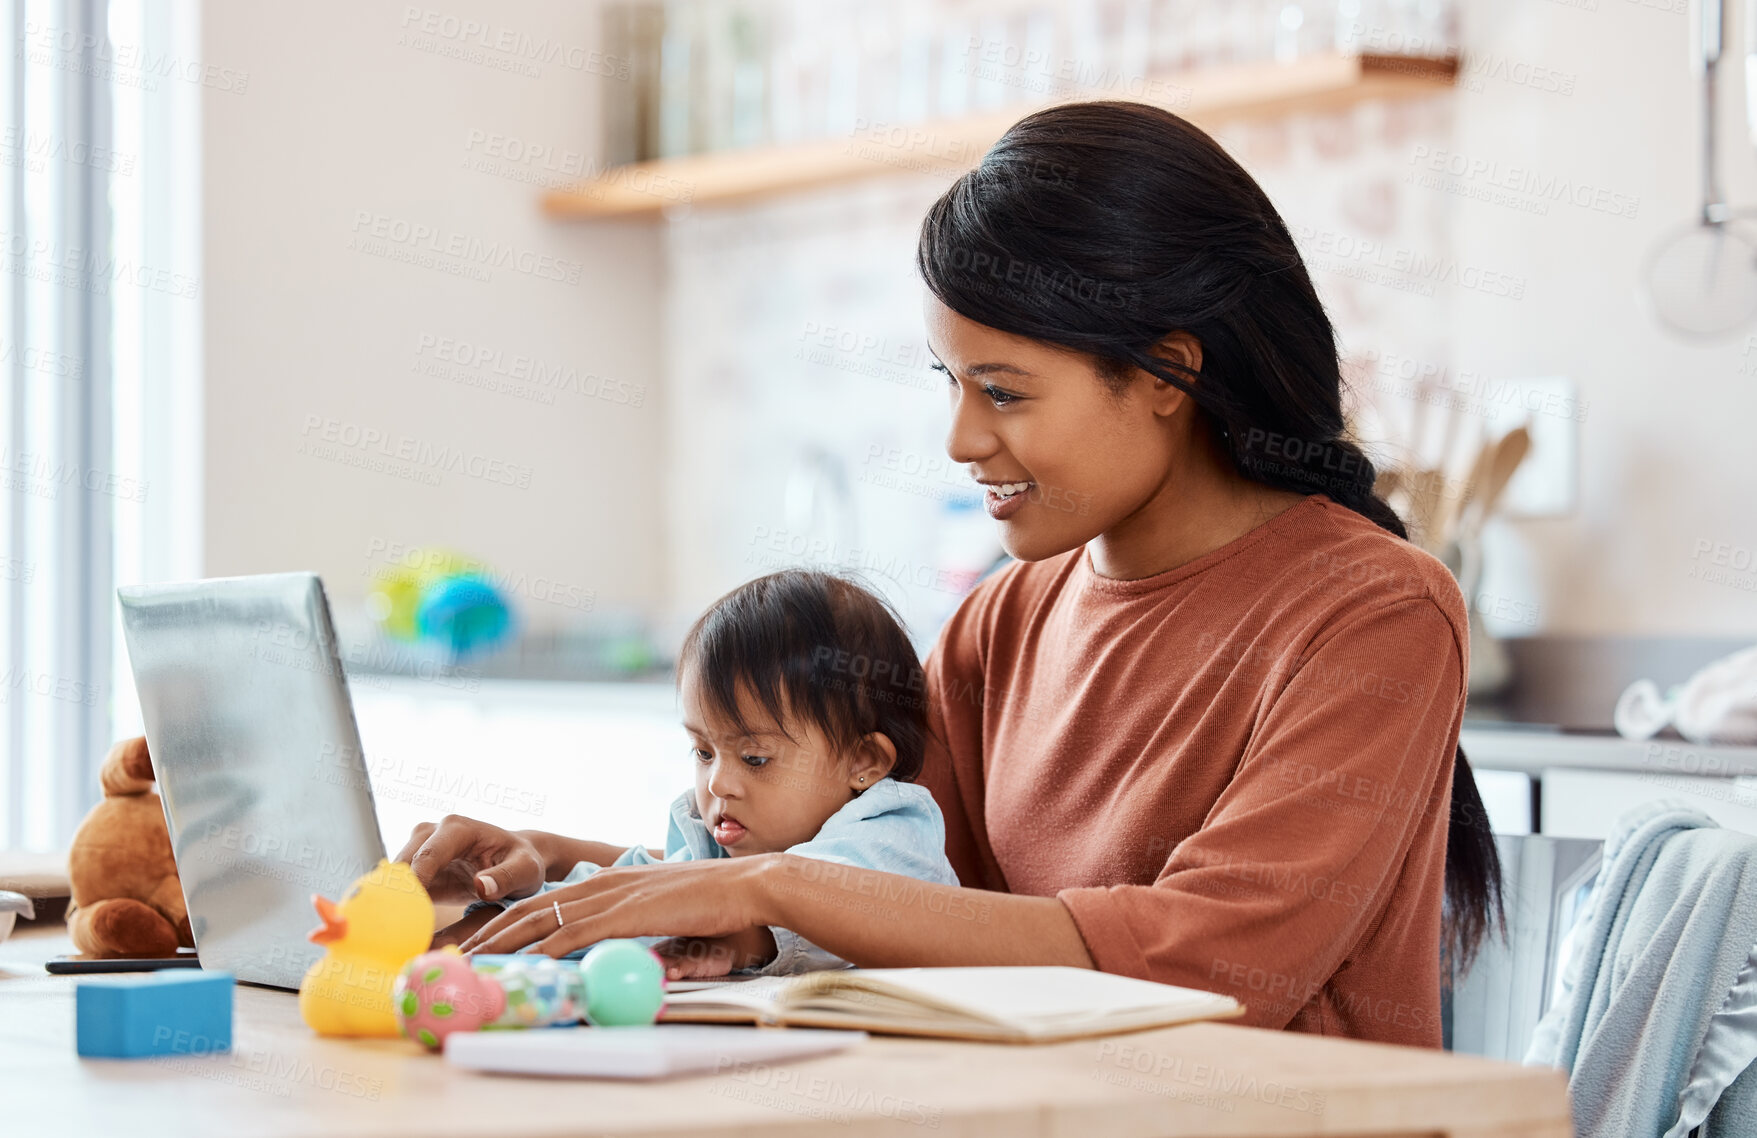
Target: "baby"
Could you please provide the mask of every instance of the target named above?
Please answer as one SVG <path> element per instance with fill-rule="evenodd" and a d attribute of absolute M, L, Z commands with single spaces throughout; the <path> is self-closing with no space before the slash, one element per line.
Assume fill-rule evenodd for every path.
<path fill-rule="evenodd" d="M 847 580 L 820 572 L 786 569 L 743 584 L 714 603 L 686 634 L 677 664 L 680 702 L 695 764 L 695 786 L 672 802 L 664 862 L 782 852 L 957 886 L 957 878 L 944 853 L 944 821 L 929 791 L 913 782 L 923 766 L 926 727 L 923 671 L 906 633 L 882 600 Z M 738 969 L 773 975 L 845 967 L 847 962 L 780 927 L 737 935 L 714 960 L 692 962 L 691 974 L 708 975 Z M 584 880 L 602 867 L 581 861 L 563 879 L 543 885 L 543 892 Z M 639 866 L 659 860 L 638 845 L 625 851 L 612 865 Z"/>

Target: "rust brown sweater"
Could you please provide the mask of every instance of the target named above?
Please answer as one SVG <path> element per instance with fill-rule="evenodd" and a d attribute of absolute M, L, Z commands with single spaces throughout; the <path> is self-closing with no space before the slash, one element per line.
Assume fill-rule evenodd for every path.
<path fill-rule="evenodd" d="M 946 815 L 947 852 L 964 885 L 1061 899 L 1100 969 L 1234 995 L 1249 1007 L 1245 1023 L 1414 1045 L 1439 1046 L 1441 903 L 1452 765 L 1465 702 L 1467 615 L 1461 592 L 1441 562 L 1322 495 L 1311 496 L 1226 546 L 1181 567 L 1140 580 L 1100 578 L 1082 549 L 1037 563 L 1013 564 L 979 585 L 948 623 L 926 667 L 935 733 L 923 778 Z"/>

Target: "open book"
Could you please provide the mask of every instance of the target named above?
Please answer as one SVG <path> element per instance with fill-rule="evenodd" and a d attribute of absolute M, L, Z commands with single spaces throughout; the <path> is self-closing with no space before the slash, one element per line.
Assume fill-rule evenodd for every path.
<path fill-rule="evenodd" d="M 660 1022 L 719 1022 L 861 1029 L 869 1032 L 1023 1043 L 1060 1040 L 1242 1015 L 1245 1008 L 1230 997 L 1079 968 L 1061 966 L 837 969 L 786 977 L 767 977 L 668 994 Z"/>

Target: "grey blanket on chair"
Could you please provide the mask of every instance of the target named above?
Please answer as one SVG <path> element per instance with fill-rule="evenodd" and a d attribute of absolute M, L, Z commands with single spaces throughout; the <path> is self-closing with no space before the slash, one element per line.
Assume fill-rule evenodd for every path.
<path fill-rule="evenodd" d="M 1757 1051 L 1757 1032 L 1750 1031 L 1749 1016 L 1720 1015 L 1757 942 L 1757 839 L 1722 829 L 1708 815 L 1673 800 L 1641 807 L 1622 818 L 1606 845 L 1603 865 L 1576 932 L 1561 997 L 1539 1023 L 1525 1061 L 1567 1070 L 1576 1131 L 1581 1138 L 1678 1137 L 1698 1123 Z M 1703 1052 L 1712 1024 L 1717 1042 Z M 1735 1092 L 1725 1106 L 1746 1097 Z"/>

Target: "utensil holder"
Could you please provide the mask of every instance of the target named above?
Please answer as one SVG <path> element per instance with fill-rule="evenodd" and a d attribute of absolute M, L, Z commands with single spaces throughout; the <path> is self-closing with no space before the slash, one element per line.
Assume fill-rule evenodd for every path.
<path fill-rule="evenodd" d="M 1480 533 L 1471 533 L 1447 543 L 1441 553 L 1441 559 L 1457 580 L 1467 605 L 1469 642 L 1467 689 L 1469 696 L 1482 697 L 1498 694 L 1507 688 L 1513 677 L 1512 659 L 1502 641 L 1488 633 L 1476 601 L 1482 568 Z"/>

